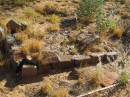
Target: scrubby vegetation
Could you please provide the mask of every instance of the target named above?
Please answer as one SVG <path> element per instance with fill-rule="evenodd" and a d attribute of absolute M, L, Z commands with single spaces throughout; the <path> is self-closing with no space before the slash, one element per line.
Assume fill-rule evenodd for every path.
<path fill-rule="evenodd" d="M 126 85 L 128 83 L 129 77 L 127 73 L 123 72 L 122 72 L 118 81 L 120 85 Z"/>
<path fill-rule="evenodd" d="M 88 93 L 90 97 L 129 97 L 130 92 L 129 92 L 130 64 L 129 60 L 130 60 L 130 16 L 130 0 L 0 0 L 0 97 L 66 97 L 76 97 L 85 93 Z M 97 92 L 97 90 L 103 89 L 110 86 L 110 88 L 102 91 Z M 96 91 L 96 93 L 91 94 L 91 91 Z M 7 65 L 8 69 L 4 67 Z M 121 91 L 120 95 L 118 91 Z M 28 84 L 23 84 L 27 82 Z M 30 82 L 34 81 L 35 83 Z"/>

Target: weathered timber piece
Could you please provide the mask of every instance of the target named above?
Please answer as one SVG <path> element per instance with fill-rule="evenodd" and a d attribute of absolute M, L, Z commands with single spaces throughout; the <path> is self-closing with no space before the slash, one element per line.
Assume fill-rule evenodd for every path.
<path fill-rule="evenodd" d="M 77 96 L 78 97 L 87 97 L 93 94 L 98 92 L 107 91 L 109 89 L 115 88 L 116 87 L 120 85 L 117 83 L 106 87 L 94 90 L 87 93 L 85 93 L 81 95 Z M 130 80 L 128 80 L 128 83 L 130 83 Z"/>

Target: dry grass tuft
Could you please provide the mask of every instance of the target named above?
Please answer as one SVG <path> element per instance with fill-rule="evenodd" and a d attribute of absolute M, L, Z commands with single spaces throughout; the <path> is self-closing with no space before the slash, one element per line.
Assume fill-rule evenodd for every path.
<path fill-rule="evenodd" d="M 42 49 L 44 44 L 43 41 L 42 41 L 35 39 L 31 38 L 33 39 L 28 39 L 24 41 L 23 42 L 21 46 L 21 48 L 22 52 L 28 55 L 32 55 L 31 54 L 40 52 Z"/>
<path fill-rule="evenodd" d="M 68 90 L 65 88 L 64 87 L 54 88 L 53 84 L 51 80 L 47 78 L 44 78 L 41 90 L 43 94 L 48 96 L 51 97 L 49 96 L 54 97 L 70 97 L 69 94 Z"/>
<path fill-rule="evenodd" d="M 117 27 L 113 30 L 113 34 L 120 38 L 122 36 L 124 32 L 123 28 L 119 27 Z"/>
<path fill-rule="evenodd" d="M 92 73 L 90 82 L 98 86 L 102 83 L 102 79 L 104 75 L 104 72 L 102 68 L 98 68 L 98 66 L 95 71 Z"/>
<path fill-rule="evenodd" d="M 104 76 L 104 70 L 100 67 L 95 68 L 97 69 L 87 69 L 79 72 L 79 76 L 78 83 L 81 84 L 90 83 L 91 85 L 98 86 L 102 83 L 102 79 Z"/>
<path fill-rule="evenodd" d="M 43 94 L 50 95 L 51 94 L 53 90 L 53 85 L 52 87 L 53 83 L 47 78 L 44 78 L 41 90 Z"/>
<path fill-rule="evenodd" d="M 59 24 L 53 24 L 55 25 L 50 25 L 47 29 L 48 32 L 56 32 L 60 30 L 60 28 Z"/>
<path fill-rule="evenodd" d="M 21 42 L 23 42 L 23 41 L 28 39 L 28 35 L 24 33 L 20 32 L 22 33 L 17 33 L 16 36 L 16 40 L 17 40 Z"/>
<path fill-rule="evenodd" d="M 52 96 L 53 97 L 70 97 L 70 96 L 67 89 L 63 87 L 61 87 L 55 91 L 54 92 Z"/>
<path fill-rule="evenodd" d="M 54 14 L 50 16 L 47 18 L 47 22 L 48 21 L 52 23 L 59 23 L 61 19 L 60 17 Z"/>

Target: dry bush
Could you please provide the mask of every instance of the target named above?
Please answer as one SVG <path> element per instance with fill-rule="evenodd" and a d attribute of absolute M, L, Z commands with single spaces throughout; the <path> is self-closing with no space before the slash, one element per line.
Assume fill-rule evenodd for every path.
<path fill-rule="evenodd" d="M 33 39 L 28 39 L 24 41 L 23 42 L 21 46 L 21 48 L 22 52 L 28 55 L 32 55 L 31 54 L 40 52 L 42 49 L 44 44 L 43 41 L 42 41 L 35 39 L 31 38 Z"/>
<path fill-rule="evenodd" d="M 100 85 L 102 81 L 103 73 L 103 71 L 99 69 L 98 69 L 92 74 L 91 83 L 92 83 L 96 85 Z"/>
<path fill-rule="evenodd" d="M 22 42 L 27 39 L 28 39 L 28 35 L 24 33 L 20 32 L 22 33 L 16 33 L 16 40 L 20 41 L 21 42 Z"/>
<path fill-rule="evenodd" d="M 90 83 L 92 85 L 99 86 L 101 84 L 102 80 L 102 79 L 104 76 L 104 70 L 100 67 L 95 68 L 97 69 L 89 69 L 82 71 L 80 71 L 79 75 L 80 73 L 79 77 L 78 82 L 80 84 Z"/>
<path fill-rule="evenodd" d="M 50 16 L 47 18 L 47 22 L 48 21 L 52 23 L 59 23 L 61 19 L 60 17 L 54 14 Z"/>
<path fill-rule="evenodd" d="M 53 91 L 52 97 L 70 97 L 70 96 L 67 89 L 63 87 L 58 88 L 57 90 Z"/>
<path fill-rule="evenodd" d="M 44 78 L 43 83 L 42 81 L 42 86 L 41 90 L 44 95 L 47 95 L 53 97 L 70 97 L 67 89 L 63 87 L 59 87 L 58 89 L 55 89 L 51 80 L 47 78 Z"/>
<path fill-rule="evenodd" d="M 121 38 L 124 32 L 123 28 L 119 27 L 117 27 L 113 30 L 113 34 L 120 38 L 120 36 Z"/>
<path fill-rule="evenodd" d="M 42 3 L 39 3 L 41 4 L 37 4 L 35 7 L 35 10 L 40 13 L 43 13 L 43 8 L 44 8 Z"/>
<path fill-rule="evenodd" d="M 48 78 L 44 78 L 43 83 L 42 81 L 42 86 L 41 90 L 43 94 L 50 95 L 53 91 L 53 84 Z"/>

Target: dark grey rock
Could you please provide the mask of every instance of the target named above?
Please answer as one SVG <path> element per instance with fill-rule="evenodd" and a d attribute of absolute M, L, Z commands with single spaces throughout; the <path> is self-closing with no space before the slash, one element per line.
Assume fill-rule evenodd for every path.
<path fill-rule="evenodd" d="M 130 26 L 128 26 L 125 31 L 122 37 L 122 40 L 124 44 L 126 44 L 130 43 Z"/>
<path fill-rule="evenodd" d="M 19 22 L 15 20 L 11 20 L 6 24 L 8 31 L 12 34 L 17 33 L 17 31 L 24 31 L 27 27 L 27 25 L 23 23 Z"/>
<path fill-rule="evenodd" d="M 77 24 L 77 19 L 75 18 L 66 18 L 68 19 L 63 19 L 60 24 L 62 28 L 63 27 L 67 27 L 76 26 Z"/>

